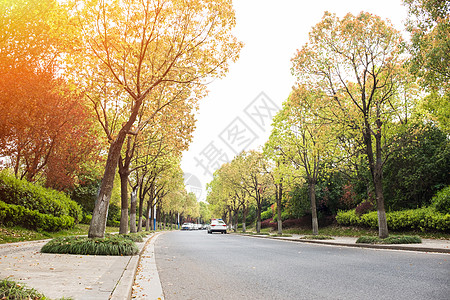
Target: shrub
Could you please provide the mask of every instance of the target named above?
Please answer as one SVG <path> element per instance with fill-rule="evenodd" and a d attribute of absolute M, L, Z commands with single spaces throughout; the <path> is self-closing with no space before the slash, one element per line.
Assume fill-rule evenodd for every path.
<path fill-rule="evenodd" d="M 48 299 L 43 295 L 35 290 L 36 289 L 26 287 L 23 283 L 18 284 L 18 283 L 10 280 L 7 278 L 0 281 L 0 299 Z"/>
<path fill-rule="evenodd" d="M 394 230 L 433 230 L 446 232 L 450 231 L 450 214 L 444 214 L 437 211 L 432 207 L 422 208 L 392 212 L 386 213 L 388 228 Z M 336 219 L 339 225 L 352 226 L 358 226 L 374 228 L 378 228 L 378 221 L 377 212 L 370 212 L 359 217 L 353 209 L 345 212 L 341 211 L 337 214 Z"/>
<path fill-rule="evenodd" d="M 135 243 L 131 239 L 123 237 L 122 235 L 111 235 L 102 239 L 100 238 L 76 237 L 64 237 L 53 239 L 41 248 L 42 253 L 76 254 L 79 255 L 111 255 L 115 256 L 130 255 L 138 254 L 139 250 Z"/>
<path fill-rule="evenodd" d="M 27 209 L 37 211 L 43 214 L 49 214 L 58 217 L 65 216 L 67 215 L 72 217 L 77 224 L 82 219 L 82 212 L 81 208 L 77 203 L 73 201 L 63 193 L 55 190 L 47 189 L 24 180 L 17 179 L 7 174 L 5 170 L 0 173 L 0 199 L 4 202 L 8 204 L 20 205 Z"/>
<path fill-rule="evenodd" d="M 144 237 L 145 237 L 148 235 L 144 232 L 138 232 L 138 233 L 120 234 L 119 236 L 125 239 L 128 239 L 134 242 L 138 242 L 139 243 L 144 241 Z"/>
<path fill-rule="evenodd" d="M 312 224 L 311 226 L 312 222 L 311 215 L 309 215 L 296 219 L 290 219 L 283 221 L 283 228 L 301 227 L 304 228 L 311 228 Z"/>
<path fill-rule="evenodd" d="M 330 236 L 324 235 L 307 235 L 300 238 L 302 239 L 319 240 L 333 240 L 334 238 Z"/>
<path fill-rule="evenodd" d="M 89 225 L 92 219 L 92 215 L 90 214 L 83 213 L 83 217 L 80 223 Z"/>
<path fill-rule="evenodd" d="M 270 228 L 268 227 L 275 229 L 279 228 L 278 227 L 277 223 L 274 223 L 272 218 L 265 220 L 261 222 L 261 228 Z"/>
<path fill-rule="evenodd" d="M 270 206 L 267 210 L 261 213 L 261 220 L 265 220 L 270 219 L 273 217 L 273 213 L 271 208 Z"/>
<path fill-rule="evenodd" d="M 432 206 L 439 212 L 446 214 L 450 214 L 450 186 L 447 186 L 438 192 L 432 199 Z"/>
<path fill-rule="evenodd" d="M 388 238 L 384 239 L 380 239 L 379 237 L 369 236 L 361 236 L 356 242 L 356 243 L 377 244 L 405 244 L 422 243 L 422 241 L 420 237 L 416 236 L 389 236 Z"/>
<path fill-rule="evenodd" d="M 370 200 L 366 200 L 362 202 L 355 208 L 356 215 L 360 216 L 369 212 L 375 209 L 375 207 L 373 203 Z"/>
<path fill-rule="evenodd" d="M 30 210 L 18 205 L 11 204 L 7 204 L 0 200 L 0 222 L 6 226 L 10 226 L 19 225 L 32 230 L 57 231 L 74 227 L 74 219 L 70 216 L 66 216 L 56 217 L 52 215 L 44 214 L 34 210 Z"/>

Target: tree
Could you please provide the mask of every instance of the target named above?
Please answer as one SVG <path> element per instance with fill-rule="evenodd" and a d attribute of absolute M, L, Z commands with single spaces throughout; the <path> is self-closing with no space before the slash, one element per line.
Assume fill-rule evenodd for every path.
<path fill-rule="evenodd" d="M 147 121 L 142 124 L 135 124 L 141 108 L 152 109 L 148 113 L 149 119 L 155 116 L 163 107 L 175 105 L 177 97 L 165 98 L 158 98 L 162 90 L 171 91 L 172 96 L 180 93 L 189 94 L 191 99 L 200 99 L 205 93 L 205 79 L 223 76 L 227 70 L 228 62 L 236 59 L 241 46 L 230 32 L 235 23 L 233 10 L 230 1 L 204 1 L 200 0 L 186 1 L 166 0 L 124 1 L 82 0 L 76 5 L 80 36 L 80 55 L 72 64 L 76 72 L 75 81 L 82 85 L 86 96 L 91 100 L 100 122 L 110 143 L 103 179 L 89 231 L 89 237 L 103 237 L 108 204 L 110 199 L 114 176 L 123 144 L 127 135 L 141 128 Z M 110 109 L 119 111 L 120 118 L 108 119 Z M 81 56 L 84 68 L 79 68 Z"/>
<path fill-rule="evenodd" d="M 97 160 L 101 140 L 96 138 L 94 121 L 80 96 L 58 75 L 61 57 L 70 53 L 71 47 L 67 44 L 70 34 L 67 30 L 67 12 L 64 6 L 53 0 L 35 1 L 14 1 L 2 0 L 0 4 L 1 13 L 0 18 L 0 109 L 4 112 L 0 122 L 0 154 L 8 158 L 16 176 L 31 181 L 39 180 L 48 186 L 61 190 L 73 186 L 82 164 L 90 159 Z"/>
<path fill-rule="evenodd" d="M 388 23 L 373 15 L 363 12 L 356 16 L 348 14 L 342 19 L 326 12 L 321 22 L 314 27 L 310 33 L 309 44 L 304 45 L 297 53 L 293 59 L 293 72 L 297 77 L 297 81 L 316 90 L 321 90 L 328 96 L 324 98 L 334 114 L 326 117 L 338 123 L 345 124 L 348 130 L 355 130 L 360 134 L 375 191 L 378 215 L 379 231 L 379 236 L 384 239 L 388 234 L 382 183 L 383 175 L 383 164 L 388 156 L 383 151 L 383 144 L 386 133 L 393 120 L 398 117 L 398 96 L 400 84 L 404 81 L 405 72 L 403 68 L 402 47 L 403 43 L 401 34 Z"/>
<path fill-rule="evenodd" d="M 273 184 L 270 176 L 267 172 L 266 162 L 263 154 L 254 150 L 240 152 L 241 153 L 235 158 L 241 166 L 246 166 L 245 171 L 240 173 L 240 178 L 241 188 L 245 191 L 247 195 L 255 201 L 257 212 L 257 220 L 256 227 L 257 233 L 260 233 L 261 227 L 261 221 L 262 203 L 264 196 L 268 195 L 270 191 L 270 188 Z"/>
<path fill-rule="evenodd" d="M 323 171 L 327 157 L 333 156 L 332 151 L 335 147 L 333 144 L 333 136 L 330 124 L 324 119 L 317 116 L 314 112 L 318 110 L 324 110 L 322 99 L 322 95 L 313 91 L 308 91 L 306 87 L 302 86 L 298 86 L 293 91 L 288 99 L 284 104 L 282 109 L 275 118 L 273 132 L 271 138 L 276 140 L 277 149 L 285 159 L 289 160 L 297 169 L 300 168 L 308 184 L 309 196 L 311 206 L 313 235 L 318 235 L 318 223 L 316 203 L 316 186 L 320 175 Z"/>
<path fill-rule="evenodd" d="M 410 70 L 415 74 L 422 78 L 422 82 L 424 86 L 445 89 L 448 93 L 450 77 L 450 1 L 446 0 L 404 0 L 405 5 L 409 8 L 409 18 L 407 24 L 407 29 L 412 35 L 410 49 L 412 56 L 410 64 Z"/>
<path fill-rule="evenodd" d="M 450 52 L 450 1 L 446 0 L 404 0 L 405 5 L 409 8 L 409 18 L 407 22 L 407 30 L 412 34 L 410 49 L 412 57 L 409 63 L 410 71 L 419 78 L 421 83 L 430 93 L 422 102 L 422 106 L 427 113 L 427 117 L 438 124 L 439 128 L 448 133 L 450 132 Z"/>

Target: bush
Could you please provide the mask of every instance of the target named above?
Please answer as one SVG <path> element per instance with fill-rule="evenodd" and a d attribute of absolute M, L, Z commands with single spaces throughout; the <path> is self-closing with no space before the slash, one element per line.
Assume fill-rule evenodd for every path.
<path fill-rule="evenodd" d="M 56 217 L 52 215 L 43 214 L 35 210 L 31 210 L 27 209 L 22 206 L 11 204 L 7 204 L 0 200 L 0 223 L 10 226 L 19 225 L 32 230 L 57 231 L 71 228 L 75 225 L 74 220 L 71 216 L 66 216 Z"/>
<path fill-rule="evenodd" d="M 356 243 L 377 244 L 405 244 L 422 243 L 422 241 L 420 237 L 416 236 L 391 236 L 385 239 L 380 239 L 379 237 L 369 236 L 361 236 L 356 242 Z"/>
<path fill-rule="evenodd" d="M 394 230 L 419 230 L 423 231 L 427 230 L 431 230 L 447 232 L 450 231 L 450 214 L 444 214 L 437 211 L 431 207 L 423 208 L 400 211 L 390 212 L 386 214 L 388 228 Z M 370 212 L 359 217 L 353 209 L 345 212 L 341 211 L 337 214 L 336 219 L 339 225 L 350 226 L 358 226 L 374 228 L 378 228 L 378 221 L 377 212 Z"/>
<path fill-rule="evenodd" d="M 135 243 L 130 238 L 126 238 L 121 235 L 111 235 L 104 238 L 73 237 L 64 237 L 53 239 L 41 248 L 42 253 L 76 254 L 79 255 L 111 255 L 115 256 L 132 255 L 138 254 L 139 250 Z"/>
<path fill-rule="evenodd" d="M 6 278 L 0 281 L 0 299 L 18 299 L 16 300 L 25 299 L 48 299 L 43 295 L 35 290 L 36 289 L 26 287 L 23 283 L 19 284 Z"/>
<path fill-rule="evenodd" d="M 275 230 L 279 228 L 278 227 L 277 223 L 274 223 L 272 218 L 265 220 L 261 222 L 261 228 L 270 228 L 268 227 L 275 229 Z"/>
<path fill-rule="evenodd" d="M 370 200 L 366 200 L 362 202 L 355 208 L 355 211 L 358 216 L 360 216 L 374 210 L 375 209 L 375 205 Z"/>
<path fill-rule="evenodd" d="M 273 213 L 271 208 L 270 206 L 267 210 L 261 213 L 261 220 L 265 220 L 270 219 L 273 217 Z"/>
<path fill-rule="evenodd" d="M 447 186 L 438 192 L 432 199 L 432 205 L 438 212 L 446 214 L 450 214 L 450 186 Z"/>
<path fill-rule="evenodd" d="M 88 225 L 90 225 L 92 219 L 92 215 L 90 214 L 83 213 L 83 217 L 80 223 Z"/>
<path fill-rule="evenodd" d="M 15 177 L 8 175 L 6 171 L 2 171 L 0 174 L 0 200 L 8 204 L 23 206 L 24 208 L 44 214 L 52 215 L 56 217 L 71 216 L 77 224 L 82 218 L 82 211 L 80 206 L 69 198 L 64 193 L 42 187 L 26 181 L 17 179 Z"/>

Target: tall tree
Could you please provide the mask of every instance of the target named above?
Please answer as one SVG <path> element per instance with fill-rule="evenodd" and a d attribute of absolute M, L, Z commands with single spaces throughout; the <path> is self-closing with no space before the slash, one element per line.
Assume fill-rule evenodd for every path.
<path fill-rule="evenodd" d="M 316 203 L 316 186 L 320 175 L 325 167 L 326 159 L 332 156 L 333 142 L 334 139 L 329 121 L 319 117 L 314 113 L 319 110 L 324 110 L 322 96 L 320 92 L 308 91 L 305 86 L 299 86 L 294 89 L 289 98 L 284 104 L 283 108 L 275 118 L 274 129 L 271 137 L 278 142 L 277 149 L 281 152 L 282 156 L 291 162 L 296 168 L 301 170 L 305 178 L 308 185 L 310 204 L 311 202 L 312 224 L 313 234 L 318 235 L 318 221 Z"/>
<path fill-rule="evenodd" d="M 437 124 L 443 131 L 450 133 L 450 1 L 446 0 L 404 0 L 405 5 L 409 8 L 409 17 L 407 23 L 407 30 L 412 34 L 410 49 L 412 56 L 411 60 L 409 64 L 411 72 L 419 78 L 421 84 L 431 93 L 422 101 L 422 106 L 427 113 L 427 117 Z"/>
<path fill-rule="evenodd" d="M 96 137 L 94 121 L 82 100 L 59 75 L 61 59 L 71 51 L 68 17 L 66 7 L 53 0 L 40 1 L 4 0 L 0 2 L 0 76 L 0 109 L 3 113 L 0 123 L 0 155 L 8 157 L 16 176 L 32 181 L 39 179 L 48 186 L 58 189 L 64 189 L 73 185 L 83 163 L 90 159 L 95 159 L 95 152 L 98 152 L 99 141 Z"/>
<path fill-rule="evenodd" d="M 86 0 L 77 2 L 76 8 L 79 27 L 81 34 L 79 42 L 83 68 L 80 68 L 80 57 L 71 65 L 76 66 L 76 82 L 81 81 L 87 97 L 92 101 L 99 120 L 103 127 L 110 143 L 110 147 L 100 190 L 89 231 L 89 237 L 104 237 L 108 204 L 110 199 L 115 171 L 119 160 L 121 149 L 127 135 L 142 127 L 142 124 L 135 124 L 141 108 L 145 106 L 153 110 L 147 114 L 151 119 L 164 107 L 174 105 L 173 98 L 158 98 L 162 89 L 179 91 L 190 94 L 192 99 L 200 99 L 205 93 L 205 79 L 224 76 L 229 62 L 236 59 L 241 46 L 231 34 L 231 30 L 234 26 L 234 12 L 230 1 L 219 0 L 215 1 L 193 0 L 189 1 L 165 0 L 123 1 Z M 120 110 L 120 118 L 108 119 L 110 109 Z"/>
<path fill-rule="evenodd" d="M 327 95 L 326 99 L 334 114 L 330 119 L 338 123 L 345 123 L 348 129 L 359 131 L 372 177 L 377 205 L 379 229 L 379 236 L 384 239 L 388 234 L 382 183 L 383 175 L 383 165 L 387 156 L 383 151 L 383 143 L 389 123 L 398 109 L 398 97 L 399 87 L 404 77 L 403 62 L 403 41 L 400 33 L 387 22 L 376 16 L 363 12 L 356 16 L 349 14 L 341 19 L 332 14 L 326 12 L 321 22 L 314 26 L 309 37 L 309 43 L 303 46 L 293 58 L 293 72 L 297 77 L 298 82 L 323 91 Z"/>
<path fill-rule="evenodd" d="M 267 172 L 266 161 L 262 153 L 254 150 L 244 151 L 238 155 L 235 159 L 239 161 L 239 164 L 246 166 L 245 171 L 240 173 L 240 177 L 241 187 L 247 194 L 251 198 L 255 201 L 257 212 L 257 220 L 256 227 L 257 233 L 260 233 L 261 227 L 261 222 L 262 202 L 265 196 L 270 193 L 270 188 L 273 184 L 270 176 Z"/>

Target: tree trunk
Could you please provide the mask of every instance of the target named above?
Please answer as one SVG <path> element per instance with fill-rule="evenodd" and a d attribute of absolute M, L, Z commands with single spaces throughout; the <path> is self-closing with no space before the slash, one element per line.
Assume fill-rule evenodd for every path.
<path fill-rule="evenodd" d="M 375 167 L 375 173 L 373 177 L 374 183 L 377 208 L 378 219 L 379 235 L 380 238 L 387 238 L 389 235 L 386 215 L 384 202 L 383 187 L 383 176 L 381 154 L 381 135 L 376 137 L 377 141 L 376 140 L 376 145 L 377 157 Z"/>
<path fill-rule="evenodd" d="M 257 202 L 257 222 L 256 227 L 257 233 L 260 233 L 261 229 L 261 211 L 262 209 L 261 204 L 261 200 L 260 200 L 258 201 Z"/>
<path fill-rule="evenodd" d="M 314 183 L 311 179 L 309 182 L 309 194 L 311 203 L 312 221 L 312 231 L 313 235 L 318 235 L 318 221 L 316 203 L 315 183 L 315 181 Z"/>
<path fill-rule="evenodd" d="M 120 223 L 119 234 L 127 234 L 128 232 L 128 172 L 124 172 L 121 170 L 119 170 L 120 179 L 121 183 L 121 216 Z M 119 169 L 121 169 L 120 166 Z"/>
<path fill-rule="evenodd" d="M 243 225 L 242 232 L 245 233 L 246 231 L 246 221 L 248 210 L 248 206 L 245 206 L 244 204 L 243 211 L 243 218 L 242 227 Z"/>
<path fill-rule="evenodd" d="M 155 210 L 152 200 L 150 203 L 150 226 L 151 230 L 156 231 L 155 224 Z"/>
<path fill-rule="evenodd" d="M 150 201 L 147 201 L 146 218 L 146 231 L 150 231 L 150 211 L 151 205 Z"/>
<path fill-rule="evenodd" d="M 137 232 L 136 223 L 136 215 L 137 191 L 135 190 L 133 190 L 131 194 L 130 209 L 130 231 L 131 233 L 135 233 Z"/>
<path fill-rule="evenodd" d="M 127 135 L 137 117 L 140 107 L 142 103 L 142 99 L 136 99 L 131 111 L 131 114 L 128 120 L 118 133 L 116 139 L 112 140 L 109 150 L 104 173 L 98 196 L 95 205 L 89 229 L 88 236 L 90 238 L 103 238 L 105 233 L 108 210 L 110 200 L 113 187 L 115 174 L 121 154 L 121 150 Z"/>
<path fill-rule="evenodd" d="M 282 220 L 281 213 L 282 189 L 282 183 L 280 182 L 276 187 L 277 209 L 277 216 L 278 230 L 278 234 L 281 235 L 282 235 Z"/>
<path fill-rule="evenodd" d="M 232 231 L 237 232 L 238 226 L 238 214 L 239 210 L 235 210 L 234 213 L 234 230 Z"/>
<path fill-rule="evenodd" d="M 137 231 L 140 232 L 142 231 L 143 212 L 143 200 L 139 199 L 139 203 L 138 216 L 138 227 Z"/>
<path fill-rule="evenodd" d="M 103 177 L 98 195 L 93 212 L 88 234 L 88 238 L 103 238 L 105 233 L 108 210 L 110 200 L 113 187 L 115 174 L 122 147 L 126 134 L 125 132 L 122 137 L 118 138 L 112 142 L 110 147 Z"/>
<path fill-rule="evenodd" d="M 377 127 L 377 131 L 375 134 L 375 143 L 376 159 L 374 156 L 372 145 L 372 139 L 371 130 L 369 122 L 366 117 L 365 124 L 365 130 L 363 136 L 366 149 L 366 153 L 368 158 L 370 171 L 371 171 L 372 179 L 375 190 L 375 194 L 377 206 L 378 221 L 379 235 L 380 238 L 387 238 L 389 235 L 385 210 L 384 203 L 384 199 L 382 183 L 383 174 L 382 173 L 382 162 L 381 129 L 382 123 L 379 119 L 376 121 Z"/>

